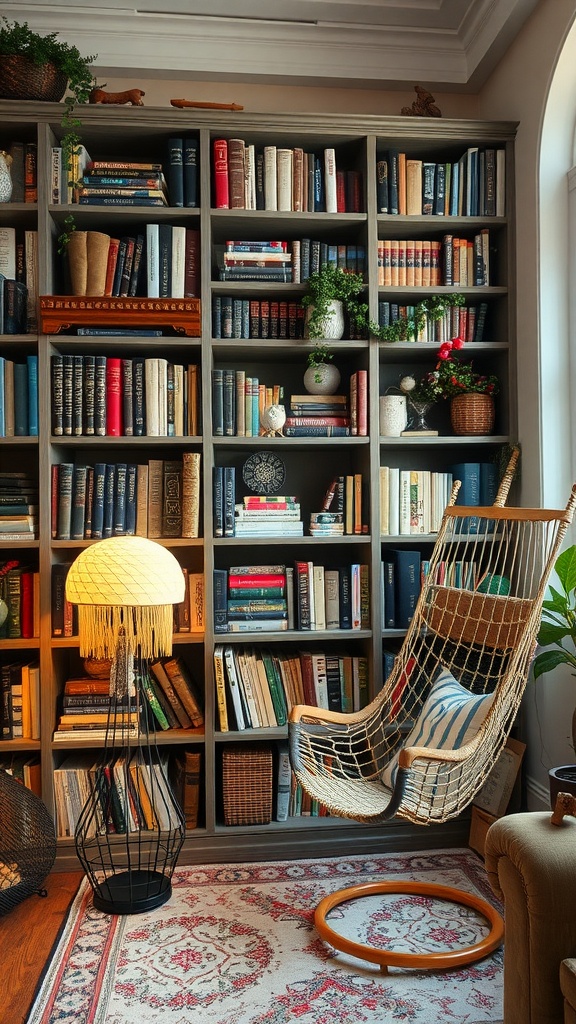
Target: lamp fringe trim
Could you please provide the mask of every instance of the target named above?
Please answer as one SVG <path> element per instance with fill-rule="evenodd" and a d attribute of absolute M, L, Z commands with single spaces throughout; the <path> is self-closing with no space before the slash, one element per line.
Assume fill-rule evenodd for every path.
<path fill-rule="evenodd" d="M 173 604 L 168 605 L 131 607 L 122 606 L 78 605 L 79 645 L 80 657 L 113 658 L 116 654 L 118 635 L 121 628 L 125 630 L 127 648 L 135 655 L 139 654 L 144 660 L 172 654 L 173 620 Z"/>

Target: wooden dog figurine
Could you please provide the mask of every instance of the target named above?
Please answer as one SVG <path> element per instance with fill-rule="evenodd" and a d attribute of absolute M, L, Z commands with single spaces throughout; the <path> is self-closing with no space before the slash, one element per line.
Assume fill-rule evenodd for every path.
<path fill-rule="evenodd" d="M 135 88 L 116 93 L 112 92 L 108 92 L 101 88 L 95 88 L 90 92 L 89 99 L 90 104 L 129 104 L 137 106 L 143 106 L 142 97 L 146 94 L 142 90 Z"/>

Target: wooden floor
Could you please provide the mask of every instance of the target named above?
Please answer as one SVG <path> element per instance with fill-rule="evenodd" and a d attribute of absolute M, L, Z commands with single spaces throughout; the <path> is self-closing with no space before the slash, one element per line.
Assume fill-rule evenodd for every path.
<path fill-rule="evenodd" d="M 34 895 L 25 900 L 7 915 L 0 917 L 0 946 L 2 966 L 0 973 L 0 1024 L 23 1024 L 29 1011 L 37 985 L 71 901 L 77 890 L 83 874 L 79 872 L 55 873 L 49 875 L 44 884 L 48 894 L 45 899 Z"/>

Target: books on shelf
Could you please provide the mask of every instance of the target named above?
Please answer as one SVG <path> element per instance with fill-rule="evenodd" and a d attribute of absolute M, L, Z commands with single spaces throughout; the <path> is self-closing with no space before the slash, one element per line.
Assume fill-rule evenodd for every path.
<path fill-rule="evenodd" d="M 381 466 L 379 472 L 380 502 L 380 532 L 382 536 L 429 534 L 437 532 L 452 489 L 453 476 L 452 472 L 439 472 L 416 469 L 407 470 L 388 466 Z"/>
<path fill-rule="evenodd" d="M 283 403 L 283 388 L 280 384 L 267 385 L 258 377 L 250 375 L 243 368 L 239 370 L 215 368 L 212 372 L 212 427 L 214 436 L 240 436 L 253 437 L 262 436 L 266 430 L 261 424 L 261 417 L 265 409 L 272 404 Z"/>
<path fill-rule="evenodd" d="M 18 362 L 0 355 L 0 437 L 38 436 L 38 356 L 30 353 L 24 362 Z"/>
<path fill-rule="evenodd" d="M 16 558 L 0 561 L 0 597 L 7 605 L 7 614 L 0 628 L 0 638 L 28 639 L 39 636 L 39 573 L 35 566 L 23 562 Z M 0 535 L 0 540 L 8 534 L 4 530 Z M 22 534 L 22 539 L 28 539 L 28 534 Z"/>
<path fill-rule="evenodd" d="M 369 528 L 367 521 L 368 505 L 364 476 L 358 473 L 335 477 L 332 481 L 325 495 L 320 511 L 310 513 L 310 535 L 320 537 L 368 534 Z"/>
<path fill-rule="evenodd" d="M 283 502 L 274 496 L 259 496 L 255 495 L 244 498 L 243 502 L 235 504 L 234 523 L 234 535 L 240 537 L 281 536 L 303 536 L 303 524 L 301 518 L 300 505 L 295 496 Z"/>
<path fill-rule="evenodd" d="M 40 680 L 39 665 L 37 661 L 20 658 L 5 662 L 0 669 L 0 726 L 0 735 L 3 740 L 20 739 L 31 739 L 38 740 L 40 736 Z"/>
<path fill-rule="evenodd" d="M 393 149 L 377 153 L 376 172 L 377 211 L 381 214 L 393 214 L 406 213 L 413 216 L 440 215 L 484 217 L 505 216 L 505 189 L 506 159 L 505 150 L 500 148 L 471 146 L 459 157 L 447 162 L 406 158 L 406 154 Z"/>

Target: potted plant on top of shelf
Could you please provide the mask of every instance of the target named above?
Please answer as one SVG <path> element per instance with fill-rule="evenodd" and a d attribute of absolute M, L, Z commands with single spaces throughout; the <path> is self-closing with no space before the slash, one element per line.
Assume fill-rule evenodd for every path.
<path fill-rule="evenodd" d="M 560 666 L 566 664 L 572 669 L 572 675 L 576 678 L 576 545 L 572 545 L 560 554 L 556 560 L 554 570 L 561 589 L 550 586 L 550 598 L 543 602 L 542 618 L 538 638 L 539 647 L 551 649 L 539 651 L 533 663 L 534 680 Z M 576 764 L 554 767 L 549 771 L 551 802 L 553 807 L 558 792 L 566 791 L 576 795 Z M 576 755 L 576 706 L 572 713 L 571 745 Z"/>

